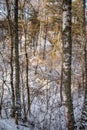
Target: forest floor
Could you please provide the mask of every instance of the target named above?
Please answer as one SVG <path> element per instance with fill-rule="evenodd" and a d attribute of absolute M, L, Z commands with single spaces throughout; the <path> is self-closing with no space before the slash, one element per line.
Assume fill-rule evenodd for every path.
<path fill-rule="evenodd" d="M 16 123 L 15 125 L 15 120 L 14 119 L 9 117 L 8 119 L 4 118 L 6 119 L 1 118 L 3 119 L 0 119 L 0 130 L 19 130 L 17 129 L 22 130 L 40 130 L 38 129 L 34 126 L 34 127 L 28 123 L 27 124 L 23 124 L 22 122 L 19 122 L 18 129 Z M 73 93 L 73 102 L 74 110 L 75 120 L 77 128 L 77 130 L 79 130 L 81 115 L 81 114 L 83 103 L 83 99 L 84 95 L 83 97 L 84 93 L 82 91 L 74 90 Z M 61 130 L 67 130 L 66 126 L 65 128 L 66 125 L 64 120 L 65 120 L 64 114 L 62 113 L 61 114 L 61 119 L 62 117 L 63 122 L 60 123 L 62 123 L 62 127 Z M 62 108 L 61 106 L 60 111 L 63 112 Z M 56 129 L 57 130 L 59 130 L 58 126 Z"/>
<path fill-rule="evenodd" d="M 19 130 L 17 129 L 22 130 L 33 130 L 30 128 L 22 125 L 18 125 L 18 127 L 15 123 L 14 119 L 0 119 L 0 130 Z"/>

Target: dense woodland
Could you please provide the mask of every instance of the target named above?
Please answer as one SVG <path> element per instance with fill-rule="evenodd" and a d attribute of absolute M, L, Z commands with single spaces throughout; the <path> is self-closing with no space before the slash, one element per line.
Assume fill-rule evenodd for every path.
<path fill-rule="evenodd" d="M 87 23 L 86 0 L 0 0 L 0 130 L 14 130 L 18 129 L 23 130 L 87 130 L 87 37 L 86 31 L 87 27 Z M 4 125 L 9 121 L 11 126 L 15 121 L 15 128 L 8 128 Z"/>

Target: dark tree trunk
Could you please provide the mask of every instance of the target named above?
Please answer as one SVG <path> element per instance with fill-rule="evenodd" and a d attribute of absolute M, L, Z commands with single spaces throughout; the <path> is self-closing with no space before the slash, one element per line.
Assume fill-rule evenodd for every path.
<path fill-rule="evenodd" d="M 15 45 L 15 89 L 16 103 L 16 109 L 18 113 L 18 117 L 20 120 L 21 116 L 21 103 L 20 92 L 20 88 L 19 84 L 20 80 L 19 69 L 19 47 L 18 43 L 19 45 L 18 32 L 18 0 L 15 0 L 15 7 L 14 14 L 15 12 L 14 19 L 14 23 L 15 23 L 14 27 L 14 31 Z"/>
<path fill-rule="evenodd" d="M 60 90 L 60 95 L 61 103 L 62 105 L 63 97 L 62 93 L 63 87 L 63 60 L 62 58 L 61 70 L 61 77 Z"/>
<path fill-rule="evenodd" d="M 65 99 L 64 99 L 67 110 L 67 120 L 68 120 L 67 124 L 68 130 L 74 130 L 74 117 L 73 106 L 71 94 L 71 66 L 72 46 L 71 31 L 71 4 L 72 4 L 71 0 L 63 0 L 63 25 L 62 29 L 63 45 L 63 83 L 65 91 Z"/>
<path fill-rule="evenodd" d="M 26 64 L 26 81 L 27 93 L 28 105 L 28 111 L 30 114 L 30 90 L 29 85 L 28 74 L 29 68 L 28 70 L 29 63 L 27 50 L 26 43 L 26 27 L 25 30 L 25 52 Z"/>

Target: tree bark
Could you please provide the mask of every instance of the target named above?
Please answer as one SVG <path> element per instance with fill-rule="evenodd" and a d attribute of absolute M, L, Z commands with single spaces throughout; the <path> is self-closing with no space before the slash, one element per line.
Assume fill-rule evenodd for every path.
<path fill-rule="evenodd" d="M 63 40 L 62 38 L 63 42 L 62 40 L 63 44 L 63 83 L 65 91 L 65 103 L 67 110 L 66 115 L 67 113 L 67 120 L 68 120 L 67 124 L 68 130 L 74 130 L 74 117 L 73 106 L 71 92 L 71 66 L 72 46 L 71 31 L 71 4 L 72 4 L 71 0 L 63 0 L 63 16 L 62 20 L 63 20 L 62 30 L 62 34 Z"/>
<path fill-rule="evenodd" d="M 18 0 L 15 0 L 15 4 L 14 15 L 14 24 L 15 22 L 14 28 L 14 32 L 15 46 L 15 89 L 16 103 L 16 109 L 18 113 L 18 118 L 21 119 L 21 103 L 20 90 L 19 82 L 20 82 L 19 68 L 19 48 L 18 43 L 19 45 L 18 32 Z"/>
<path fill-rule="evenodd" d="M 86 38 L 86 23 L 85 14 L 86 4 L 86 0 L 83 0 L 83 44 L 84 48 L 83 46 L 84 57 L 85 71 L 85 79 L 84 90 L 85 88 L 84 102 L 82 111 L 81 124 L 81 128 L 79 129 L 82 129 L 80 130 L 85 129 L 86 124 L 85 124 L 87 121 L 87 48 L 86 50 L 87 46 L 86 43 L 87 45 L 86 41 L 87 43 Z"/>

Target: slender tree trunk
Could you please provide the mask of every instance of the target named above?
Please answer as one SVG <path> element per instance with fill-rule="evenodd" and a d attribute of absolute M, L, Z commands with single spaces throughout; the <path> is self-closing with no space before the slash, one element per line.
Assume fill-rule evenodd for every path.
<path fill-rule="evenodd" d="M 84 101 L 82 112 L 81 123 L 81 130 L 84 129 L 87 129 L 87 127 L 85 128 L 86 124 L 85 124 L 87 121 L 87 48 L 86 50 L 87 46 L 86 43 L 87 45 L 86 41 L 87 43 L 86 38 L 86 25 L 85 12 L 86 4 L 86 0 L 83 0 L 83 43 L 84 49 L 83 47 L 84 51 L 83 49 L 84 54 L 84 58 L 85 70 L 85 82 L 84 86 L 85 90 Z"/>
<path fill-rule="evenodd" d="M 26 82 L 27 92 L 28 104 L 28 111 L 30 114 L 30 91 L 29 84 L 28 81 L 29 83 L 28 78 L 28 66 L 29 62 L 28 59 L 28 55 L 26 45 L 26 28 L 25 31 L 25 51 L 26 63 Z"/>
<path fill-rule="evenodd" d="M 11 22 L 11 18 L 10 20 L 11 17 L 10 13 L 10 9 L 9 5 L 8 0 L 6 0 L 7 9 L 8 15 L 7 20 L 8 18 L 8 23 L 10 36 L 11 46 L 11 52 L 10 65 L 11 69 L 10 80 L 11 84 L 12 96 L 12 115 L 14 118 L 15 106 L 15 96 L 14 92 L 13 79 L 13 30 Z"/>
<path fill-rule="evenodd" d="M 22 62 L 22 69 L 21 76 L 22 88 L 22 93 L 23 105 L 24 117 L 25 120 L 27 120 L 27 114 L 26 109 L 25 96 L 24 91 L 25 93 L 25 86 L 23 78 L 24 78 L 23 75 L 24 70 L 23 72 L 23 70 L 24 66 Z"/>
<path fill-rule="evenodd" d="M 15 0 L 15 7 L 14 14 L 15 12 L 14 19 L 15 24 L 14 27 L 14 31 L 15 45 L 15 89 L 16 103 L 16 109 L 18 113 L 18 118 L 21 119 L 21 103 L 20 90 L 19 82 L 20 82 L 19 68 L 19 48 L 18 43 L 19 45 L 18 32 L 18 0 Z"/>
<path fill-rule="evenodd" d="M 63 42 L 63 83 L 65 91 L 65 103 L 67 110 L 67 112 L 66 112 L 68 123 L 67 121 L 68 125 L 67 123 L 68 130 L 74 130 L 74 117 L 73 106 L 71 92 L 71 66 L 72 46 L 71 31 L 71 4 L 72 4 L 71 0 L 63 0 L 63 26 L 62 30 Z"/>
<path fill-rule="evenodd" d="M 1 89 L 2 93 L 0 97 L 0 116 L 2 119 L 2 108 L 3 102 L 4 90 L 4 78 L 3 81 Z"/>
<path fill-rule="evenodd" d="M 47 31 L 47 22 L 44 26 L 44 44 L 43 55 L 43 59 L 47 58 L 46 57 L 46 43 Z"/>
<path fill-rule="evenodd" d="M 62 105 L 63 97 L 62 93 L 63 85 L 63 61 L 62 59 L 61 71 L 61 77 L 60 90 L 60 95 L 61 103 Z"/>

